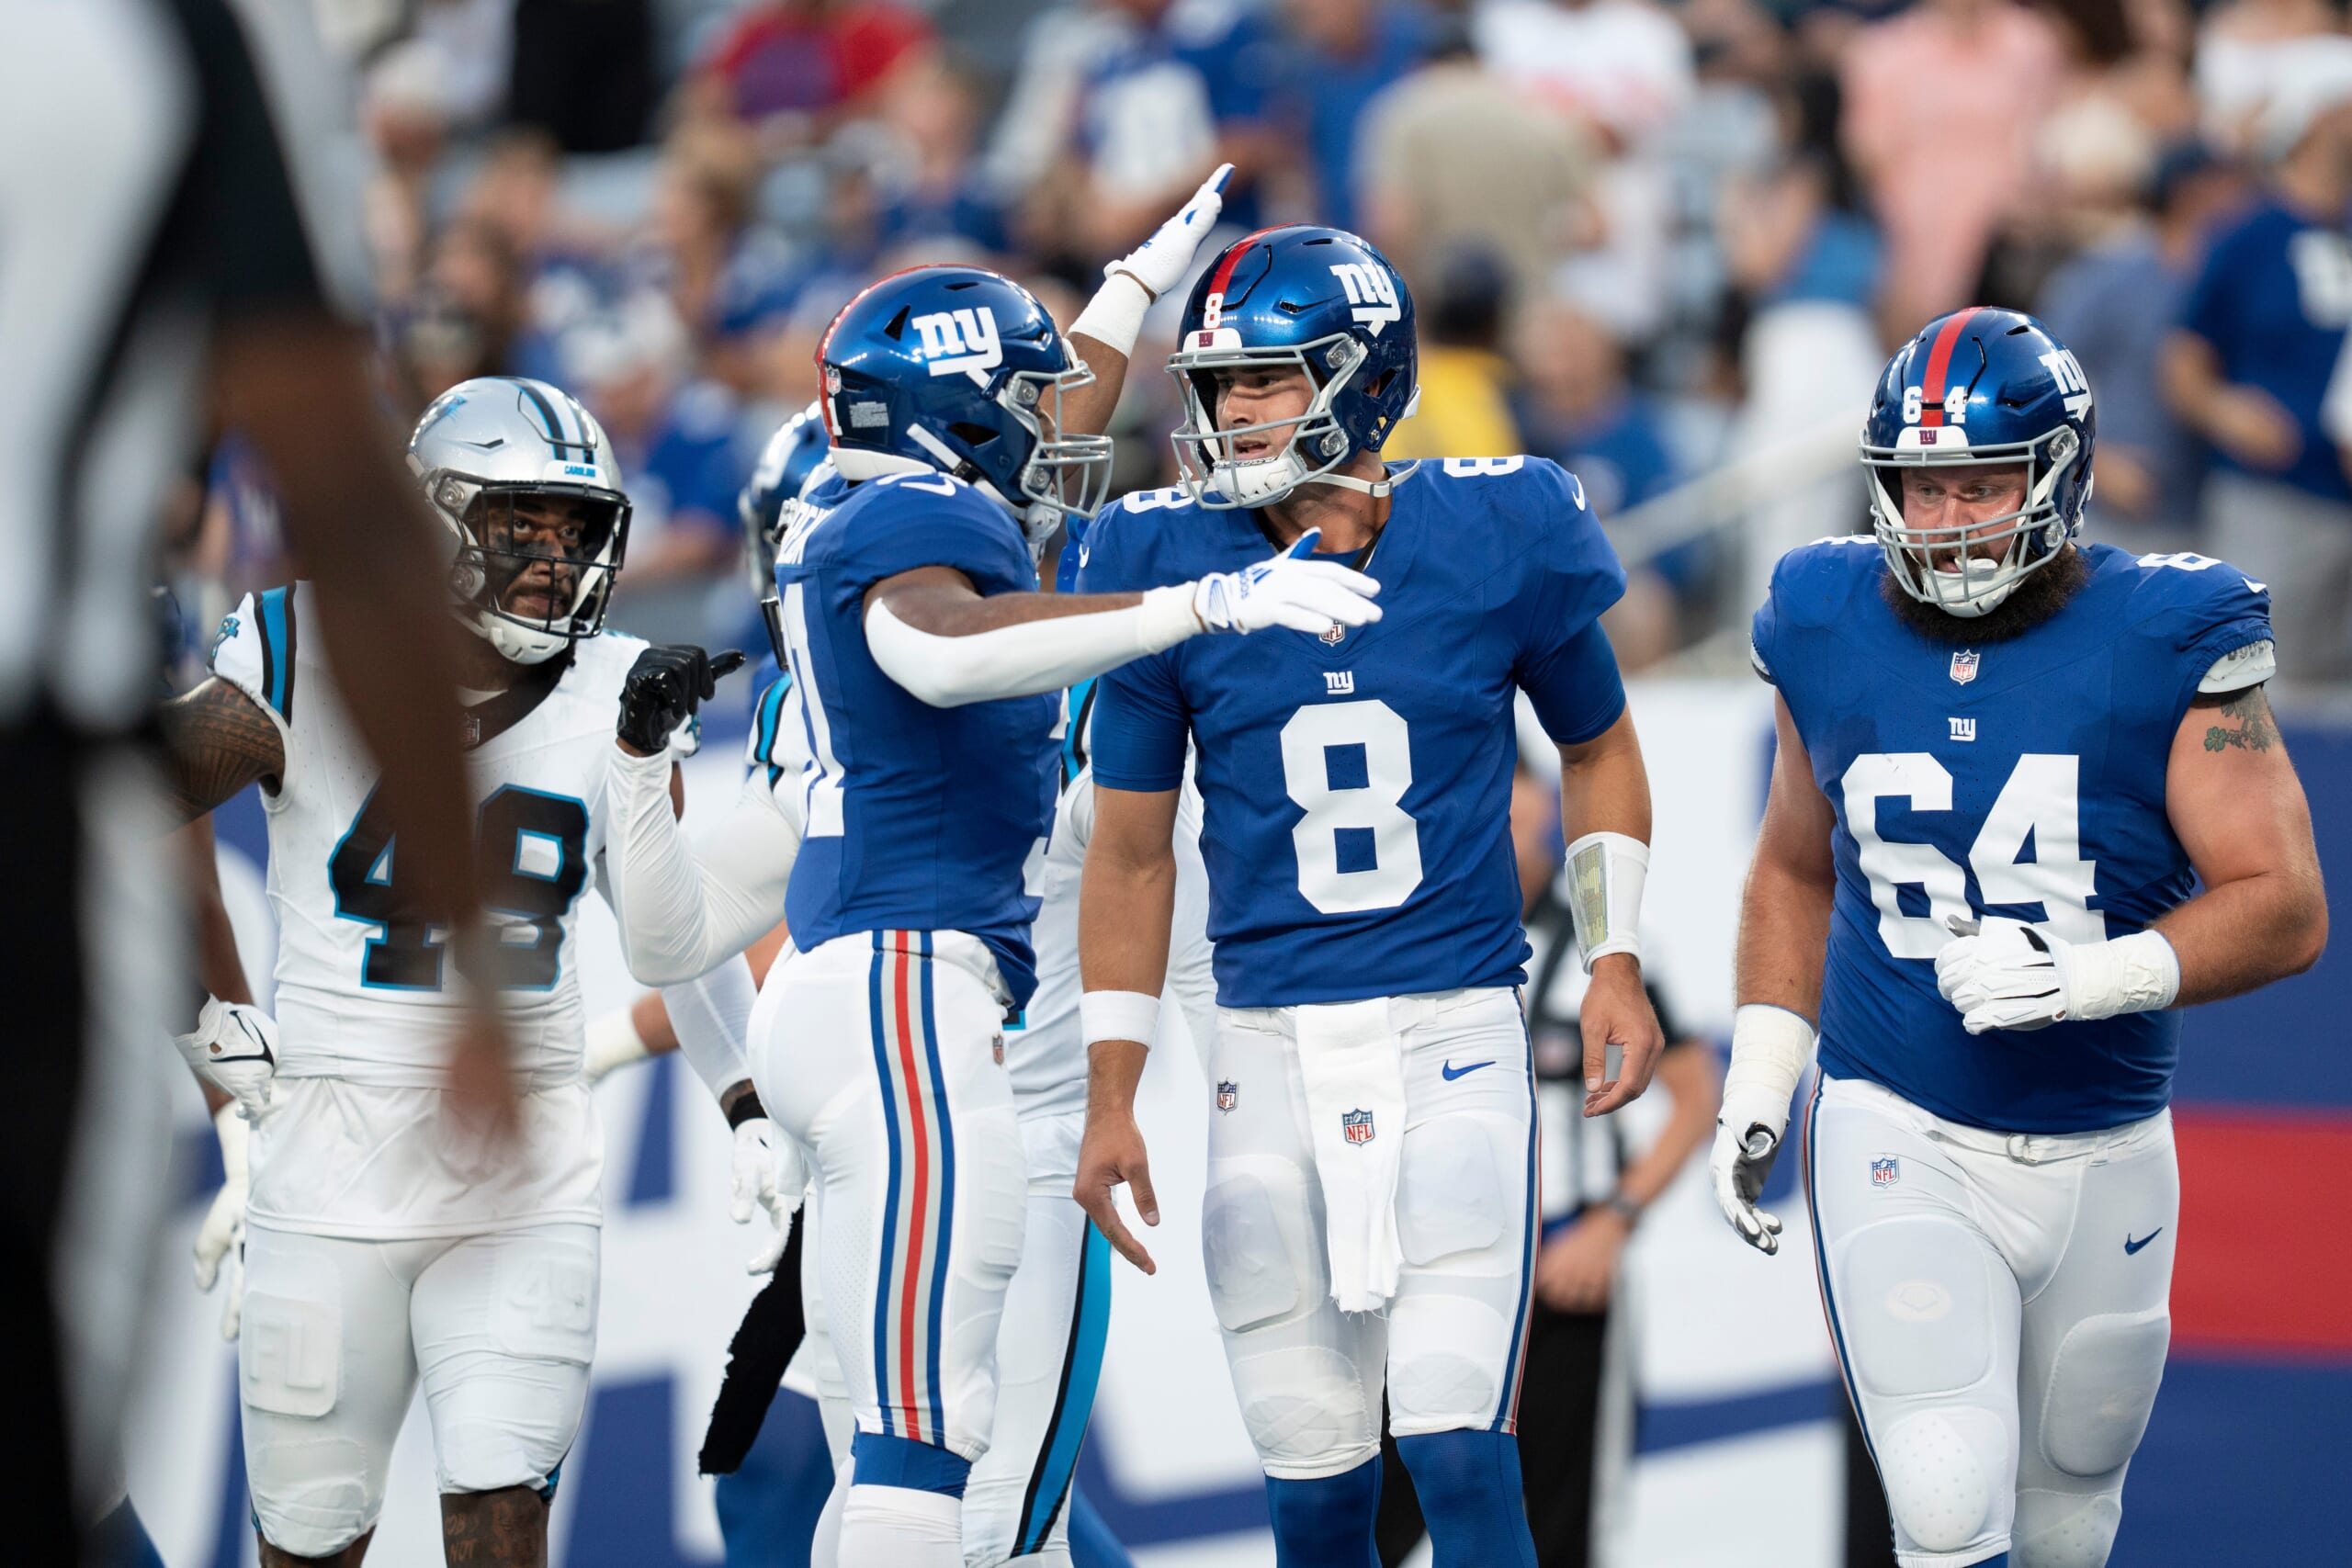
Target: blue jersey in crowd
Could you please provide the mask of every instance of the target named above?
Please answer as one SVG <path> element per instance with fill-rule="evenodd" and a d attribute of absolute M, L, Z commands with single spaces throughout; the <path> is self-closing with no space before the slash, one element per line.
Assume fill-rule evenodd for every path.
<path fill-rule="evenodd" d="M 2224 563 L 2192 555 L 2137 557 L 2105 545 L 2086 547 L 2088 581 L 2053 618 L 2013 639 L 1978 648 L 1931 640 L 1905 626 L 1883 597 L 1884 559 L 1874 540 L 1865 536 L 1816 542 L 1782 558 L 1752 629 L 1755 660 L 1786 704 L 1837 822 L 1833 836 L 1836 884 L 1820 1021 L 1820 1063 L 1830 1076 L 1872 1079 L 1939 1117 L 2007 1133 L 2064 1133 L 2112 1127 L 2154 1114 L 2167 1104 L 2180 1032 L 2178 1013 L 2166 1010 L 1972 1036 L 1938 989 L 1932 959 L 1951 938 L 1946 919 L 1988 913 L 2032 921 L 2068 942 L 2098 941 L 2134 933 L 2189 895 L 2192 868 L 2165 816 L 2165 777 L 2173 740 L 2201 680 L 2221 657 L 2270 637 L 2267 592 Z"/>
<path fill-rule="evenodd" d="M 2181 309 L 2180 325 L 2213 344 L 2226 382 L 2256 386 L 2273 397 L 2295 420 L 2303 441 L 2299 458 L 2283 471 L 2249 468 L 2217 449 L 2217 463 L 2285 482 L 2319 497 L 2352 504 L 2352 489 L 2334 441 L 2320 424 L 2320 410 L 2352 320 L 2352 245 L 2337 227 L 2313 223 L 2282 205 L 2262 206 L 2217 238 Z"/>
<path fill-rule="evenodd" d="M 1285 630 L 1195 638 L 1103 675 L 1094 695 L 1091 759 L 1098 785 L 1137 792 L 1179 786 L 1190 735 L 1197 739 L 1218 1000 L 1229 1007 L 1287 1006 L 1520 983 L 1528 949 L 1507 813 L 1515 757 L 1514 690 L 1526 690 L 1550 735 L 1565 744 L 1596 738 L 1623 712 L 1623 694 L 1598 615 L 1622 594 L 1625 577 L 1571 474 L 1539 457 L 1425 463 L 1395 489 L 1390 516 L 1364 568 L 1381 582 L 1382 620 L 1329 641 Z M 1086 535 L 1080 587 L 1092 593 L 1171 584 L 1263 561 L 1274 549 L 1251 512 L 1203 510 L 1174 489 L 1129 496 L 1102 511 Z"/>
<path fill-rule="evenodd" d="M 777 568 L 786 635 L 812 762 L 803 780 L 804 840 L 788 887 L 785 915 L 801 951 L 841 935 L 879 930 L 957 930 L 989 944 L 1018 1007 L 1035 986 L 1029 931 L 1038 902 L 1024 891 L 1023 864 L 1047 833 L 1057 786 L 1057 697 L 1039 695 L 934 709 L 882 673 L 865 641 L 865 594 L 879 581 L 925 565 L 961 570 L 983 595 L 1037 590 L 1036 574 L 1019 524 L 1003 507 L 959 480 L 938 475 L 893 475 L 851 487 L 820 486 L 785 539 Z"/>

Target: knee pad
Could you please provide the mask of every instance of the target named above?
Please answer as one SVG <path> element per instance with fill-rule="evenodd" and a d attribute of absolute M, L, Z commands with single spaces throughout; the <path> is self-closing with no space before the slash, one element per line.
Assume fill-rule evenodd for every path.
<path fill-rule="evenodd" d="M 1873 1448 L 1894 1522 L 1911 1544 L 1927 1552 L 1956 1552 L 1980 1540 L 1996 1519 L 1996 1501 L 2010 1486 L 2007 1430 L 2000 1417 L 1988 1410 L 1964 1405 L 1922 1411 L 1896 1421 L 1883 1432 L 1873 1432 Z"/>
<path fill-rule="evenodd" d="M 2085 1495 L 2034 1491 L 2019 1493 L 2010 1554 L 2012 1568 L 2105 1568 L 2120 1519 L 2120 1497 L 2113 1492 Z"/>
<path fill-rule="evenodd" d="M 1378 1410 L 1368 1406 L 1358 1371 L 1345 1357 L 1329 1348 L 1309 1346 L 1268 1350 L 1238 1358 L 1232 1364 L 1232 1380 L 1245 1427 L 1268 1474 L 1292 1478 L 1329 1476 L 1354 1468 L 1377 1453 L 1379 1445 Z"/>
<path fill-rule="evenodd" d="M 1396 1214 L 1403 1256 L 1411 1265 L 1423 1266 L 1457 1254 L 1486 1249 L 1503 1238 L 1510 1208 L 1496 1151 L 1510 1140 L 1518 1139 L 1518 1157 L 1523 1161 L 1525 1132 L 1502 1117 L 1457 1113 L 1424 1123 L 1406 1134 L 1401 1156 Z"/>
<path fill-rule="evenodd" d="M 2078 1322 L 2064 1336 L 2054 1357 L 2043 1401 L 2040 1441 L 2044 1457 L 2060 1471 L 2087 1479 L 2106 1474 L 2128 1462 L 2144 1434 L 2162 1376 L 2169 1338 L 2168 1310 L 2159 1305 L 2140 1313 L 2096 1315 Z"/>
<path fill-rule="evenodd" d="M 587 1363 L 484 1356 L 465 1358 L 449 1367 L 426 1395 L 433 1423 L 438 1489 L 446 1493 L 481 1493 L 513 1487 L 549 1488 L 578 1433 L 590 1382 Z"/>
<path fill-rule="evenodd" d="M 1390 1314 L 1388 1392 L 1392 1429 L 1399 1435 L 1485 1427 L 1494 1420 L 1504 1368 L 1512 1348 L 1511 1323 L 1485 1302 L 1464 1295 L 1428 1293 L 1424 1291 L 1396 1303 Z"/>
<path fill-rule="evenodd" d="M 1328 1291 L 1325 1262 L 1307 1223 L 1309 1199 L 1306 1174 L 1292 1162 L 1263 1156 L 1226 1160 L 1204 1200 L 1202 1239 L 1204 1268 L 1215 1314 L 1227 1333 L 1239 1333 L 1288 1316 L 1320 1300 Z"/>
<path fill-rule="evenodd" d="M 1851 1372 L 1862 1393 L 1884 1399 L 1954 1393 L 1975 1386 L 1992 1371 L 1995 1329 L 1988 1265 L 1974 1240 L 1961 1246 L 1962 1227 L 1945 1220 L 1923 1218 L 1886 1221 L 1858 1232 L 1837 1255 L 1831 1273 L 1834 1301 Z"/>

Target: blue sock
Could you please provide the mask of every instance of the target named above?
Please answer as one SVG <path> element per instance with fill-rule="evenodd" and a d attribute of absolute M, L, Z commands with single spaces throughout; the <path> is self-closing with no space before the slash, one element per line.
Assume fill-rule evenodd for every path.
<path fill-rule="evenodd" d="M 1515 1436 L 1491 1431 L 1455 1430 L 1397 1438 L 1397 1449 L 1410 1474 L 1434 1551 L 1435 1568 L 1537 1568 L 1526 1516 Z"/>
<path fill-rule="evenodd" d="M 971 1466 L 970 1461 L 943 1447 L 917 1442 L 911 1439 L 859 1430 L 853 1438 L 853 1484 L 897 1487 L 931 1492 L 961 1499 L 964 1495 Z"/>
<path fill-rule="evenodd" d="M 1308 1480 L 1266 1479 L 1269 1508 L 1276 1547 L 1276 1568 L 1380 1568 L 1374 1531 L 1377 1510 L 1381 1465 L 1377 1455 L 1354 1469 L 1335 1476 Z"/>
<path fill-rule="evenodd" d="M 2009 1568 L 2010 1559 L 2008 1552 L 2005 1551 L 1993 1557 L 1983 1560 L 1973 1568 Z"/>
<path fill-rule="evenodd" d="M 1133 1561 L 1081 1487 L 1073 1485 L 1069 1505 L 1068 1543 L 1074 1568 L 1134 1568 Z"/>

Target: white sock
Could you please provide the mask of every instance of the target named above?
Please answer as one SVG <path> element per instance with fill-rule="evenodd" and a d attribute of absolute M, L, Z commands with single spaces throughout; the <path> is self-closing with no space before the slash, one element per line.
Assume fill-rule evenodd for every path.
<path fill-rule="evenodd" d="M 852 1487 L 842 1516 L 839 1550 L 842 1567 L 888 1564 L 891 1568 L 963 1568 L 960 1527 L 961 1500 L 945 1495 L 910 1488 L 861 1484 Z"/>
<path fill-rule="evenodd" d="M 840 1545 L 843 1511 L 853 1481 L 854 1460 L 844 1451 L 836 1469 L 833 1483 L 812 1535 L 810 1553 L 810 1568 L 840 1568 Z"/>

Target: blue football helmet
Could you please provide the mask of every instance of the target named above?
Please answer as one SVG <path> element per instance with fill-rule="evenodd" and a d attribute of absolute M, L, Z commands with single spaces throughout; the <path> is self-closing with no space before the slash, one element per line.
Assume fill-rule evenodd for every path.
<path fill-rule="evenodd" d="M 1413 299 L 1393 266 L 1369 243 L 1341 230 L 1291 225 L 1255 232 L 1227 247 L 1201 276 L 1189 298 L 1170 368 L 1182 392 L 1187 420 L 1172 435 L 1184 486 L 1201 505 L 1214 509 L 1258 507 L 1280 501 L 1305 483 L 1350 481 L 1330 475 L 1359 452 L 1376 452 L 1419 400 Z M 1302 419 L 1217 429 L 1217 372 L 1244 367 L 1294 367 L 1305 370 L 1315 394 Z M 1275 452 L 1242 460 L 1232 454 L 1235 437 L 1286 432 Z"/>
<path fill-rule="evenodd" d="M 780 426 L 763 448 L 753 473 L 738 494 L 738 514 L 744 533 L 745 568 L 755 597 L 760 603 L 780 668 L 786 665 L 780 627 L 775 561 L 788 521 L 787 507 L 831 471 L 826 463 L 829 446 L 821 405 L 813 402 Z"/>
<path fill-rule="evenodd" d="M 2040 321 L 2018 311 L 1971 307 L 1934 320 L 1895 354 L 1881 377 L 1860 445 L 1877 535 L 1894 579 L 1909 595 L 1961 617 L 1981 616 L 2003 602 L 2025 576 L 2054 558 L 2080 530 L 2091 491 L 2095 420 L 2091 389 L 2077 360 Z M 1962 527 L 1922 528 L 1904 522 L 1902 473 L 1905 468 L 2023 465 L 2025 499 L 2018 510 Z M 1997 558 L 1979 557 L 1973 547 L 2001 543 Z"/>
<path fill-rule="evenodd" d="M 860 481 L 899 472 L 944 471 L 972 484 L 1020 516 L 1035 547 L 1066 513 L 1091 513 L 1108 494 L 1112 442 L 1106 436 L 1061 434 L 1063 396 L 1094 378 L 1075 357 L 1044 308 L 1026 289 L 995 273 L 971 266 L 930 265 L 887 276 L 854 298 L 834 319 L 817 354 L 823 414 L 834 468 L 846 480 Z"/>

